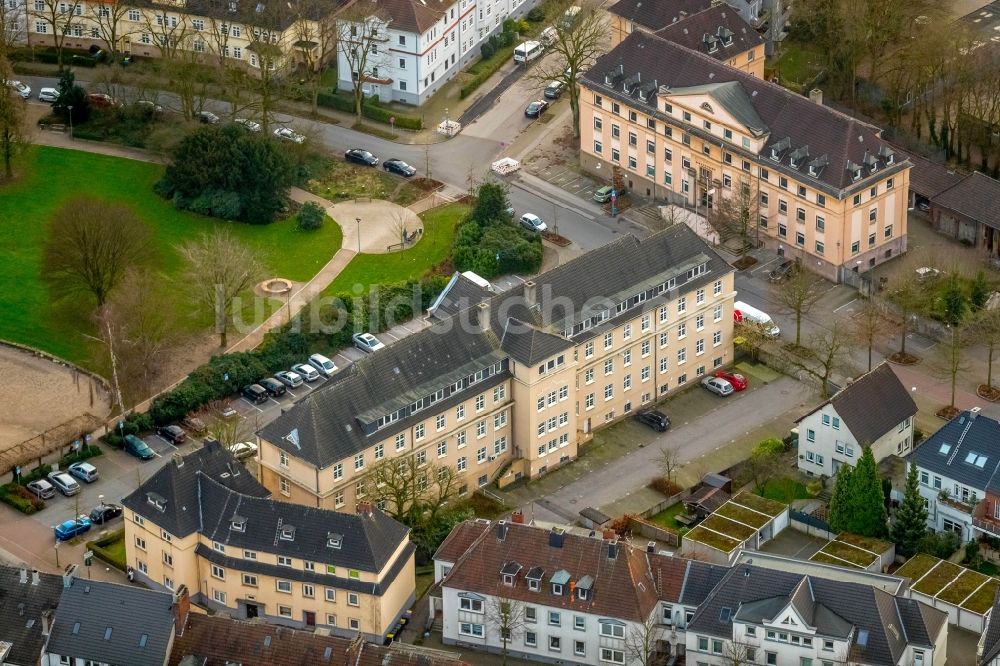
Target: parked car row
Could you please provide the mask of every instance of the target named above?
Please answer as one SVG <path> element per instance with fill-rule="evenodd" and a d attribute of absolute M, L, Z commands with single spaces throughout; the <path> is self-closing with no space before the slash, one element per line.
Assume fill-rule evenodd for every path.
<path fill-rule="evenodd" d="M 53 527 L 56 541 L 67 541 L 88 532 L 94 524 L 103 525 L 118 517 L 122 516 L 123 510 L 121 506 L 102 502 L 102 504 L 93 508 L 88 515 L 81 515 L 76 518 L 65 521 Z"/>
<path fill-rule="evenodd" d="M 708 376 L 702 379 L 701 384 L 705 389 L 722 397 L 728 396 L 735 392 L 745 390 L 748 385 L 745 375 L 721 369 L 715 371 L 714 375 Z M 662 412 L 654 409 L 639 410 L 634 416 L 635 420 L 659 432 L 664 432 L 670 428 L 671 422 L 668 416 Z"/>
<path fill-rule="evenodd" d="M 320 354 L 312 354 L 306 363 L 295 364 L 290 370 L 277 372 L 273 377 L 266 378 L 244 387 L 241 391 L 242 397 L 254 404 L 265 402 L 272 397 L 279 397 L 285 394 L 288 388 L 295 388 L 307 383 L 311 383 L 323 378 L 330 378 L 338 369 L 335 363 L 327 357 Z"/>

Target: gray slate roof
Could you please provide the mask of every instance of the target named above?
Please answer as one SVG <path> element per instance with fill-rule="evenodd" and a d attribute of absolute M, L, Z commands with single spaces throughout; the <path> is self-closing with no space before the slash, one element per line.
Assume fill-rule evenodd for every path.
<path fill-rule="evenodd" d="M 965 411 L 950 421 L 929 437 L 908 456 L 908 460 L 919 467 L 949 478 L 964 485 L 983 491 L 990 490 L 1000 493 L 1000 423 L 988 417 Z M 985 458 L 981 466 L 976 464 L 981 456 Z M 975 460 L 970 458 L 975 453 Z"/>
<path fill-rule="evenodd" d="M 917 413 L 917 407 L 909 392 L 897 377 L 888 363 L 883 362 L 870 372 L 863 375 L 837 392 L 832 398 L 808 414 L 812 414 L 831 403 L 859 444 L 871 444 L 904 421 Z"/>
<path fill-rule="evenodd" d="M 1000 229 L 1000 182 L 979 172 L 974 172 L 956 184 L 932 197 L 933 206 L 946 208 L 967 218 L 996 229 Z"/>
<path fill-rule="evenodd" d="M 980 666 L 989 666 L 994 659 L 1000 655 L 1000 589 L 998 589 L 994 600 L 993 605 L 985 631 L 985 636 L 983 642 L 983 653 L 978 662 Z"/>
<path fill-rule="evenodd" d="M 629 20 L 651 31 L 658 30 L 706 9 L 712 5 L 711 0 L 620 0 L 608 8 L 609 12 Z"/>
<path fill-rule="evenodd" d="M 166 661 L 174 628 L 173 599 L 171 594 L 128 585 L 77 579 L 63 592 L 54 620 L 47 650 L 51 654 L 68 656 L 91 661 L 132 666 L 162 666 Z"/>
<path fill-rule="evenodd" d="M 782 87 L 729 67 L 709 56 L 647 33 L 634 32 L 613 50 L 603 56 L 583 75 L 581 82 L 590 89 L 639 109 L 662 122 L 669 122 L 696 137 L 706 136 L 700 128 L 657 112 L 657 94 L 649 94 L 645 103 L 638 98 L 640 85 L 656 83 L 661 94 L 684 95 L 689 89 L 707 85 L 735 82 L 738 86 L 719 87 L 713 96 L 726 110 L 740 117 L 747 117 L 750 107 L 761 120 L 767 140 L 760 159 L 768 169 L 789 174 L 829 194 L 840 198 L 869 187 L 873 172 L 866 165 L 859 180 L 853 180 L 847 164 L 862 165 L 867 158 L 874 161 L 879 179 L 910 166 L 906 157 L 880 138 L 878 128 L 811 101 Z M 816 177 L 808 176 L 807 165 L 823 158 L 827 166 L 820 166 Z M 808 148 L 796 167 L 791 167 L 790 158 L 793 151 Z M 755 157 L 737 145 L 727 145 L 727 149 L 739 156 Z M 770 159 L 771 147 L 785 146 L 778 162 Z M 624 83 L 638 75 L 641 81 L 628 92 L 624 91 Z M 606 83 L 606 75 L 618 75 L 610 84 Z M 887 151 L 893 151 L 893 163 L 889 165 Z"/>
<path fill-rule="evenodd" d="M 763 45 L 765 41 L 762 36 L 749 25 L 736 10 L 725 4 L 718 4 L 690 16 L 683 20 L 656 31 L 656 35 L 690 49 L 700 51 L 720 61 L 726 61 L 752 48 Z M 731 38 L 731 42 L 727 47 L 720 38 L 727 33 Z M 757 54 L 757 58 L 763 58 L 763 50 Z M 710 51 L 710 44 L 716 47 L 714 51 Z"/>
<path fill-rule="evenodd" d="M 0 641 L 13 644 L 5 663 L 22 666 L 38 664 L 45 638 L 42 634 L 42 613 L 55 611 L 62 593 L 62 580 L 60 576 L 38 572 L 38 585 L 32 585 L 32 572 L 25 570 L 26 582 L 20 582 L 21 570 L 14 567 L 0 566 Z"/>
<path fill-rule="evenodd" d="M 811 606 L 812 619 L 819 633 L 834 636 L 843 636 L 855 629 L 855 642 L 861 630 L 869 632 L 866 646 L 857 645 L 858 661 L 875 666 L 895 666 L 909 644 L 928 647 L 934 643 L 927 638 L 935 637 L 946 618 L 945 613 L 919 603 L 893 596 L 882 590 L 860 584 L 836 581 L 747 565 L 738 565 L 730 570 L 698 610 L 688 627 L 690 631 L 724 637 L 732 637 L 732 623 L 722 621 L 722 608 L 729 608 L 734 615 L 753 621 L 770 618 L 793 602 L 797 607 Z"/>
<path fill-rule="evenodd" d="M 448 284 L 429 309 L 428 313 L 436 318 L 441 319 L 457 314 L 458 312 L 489 298 L 491 293 L 459 272 L 455 272 Z"/>
<path fill-rule="evenodd" d="M 174 536 L 183 537 L 197 531 L 200 527 L 197 496 L 200 477 L 209 477 L 245 496 L 268 497 L 271 493 L 260 484 L 226 448 L 217 441 L 207 442 L 203 447 L 165 465 L 122 501 L 124 506 L 142 516 L 150 519 Z M 149 502 L 150 493 L 165 500 L 166 511 L 160 511 Z"/>
<path fill-rule="evenodd" d="M 947 165 L 933 162 L 918 155 L 911 155 L 910 160 L 913 165 L 909 175 L 909 189 L 926 198 L 930 198 L 962 181 L 966 175 L 953 170 Z"/>
<path fill-rule="evenodd" d="M 463 302 L 464 309 L 349 366 L 259 431 L 261 438 L 322 469 L 362 451 L 428 417 L 428 410 L 412 413 L 377 431 L 371 424 L 381 415 L 386 415 L 442 388 L 445 398 L 434 405 L 437 411 L 462 402 L 509 378 L 508 357 L 531 366 L 571 348 L 575 342 L 563 337 L 563 331 L 586 311 L 589 317 L 641 291 L 677 275 L 679 285 L 688 290 L 721 278 L 733 269 L 685 225 L 677 225 L 641 240 L 628 234 L 536 277 L 536 302 L 527 302 L 524 284 L 478 302 Z M 501 363 L 502 372 L 451 394 L 453 383 L 495 363 Z M 687 268 L 706 262 L 708 271 L 685 282 Z M 604 329 L 597 326 L 573 339 L 579 341 Z M 635 317 L 635 309 L 617 316 Z M 659 302 L 655 299 L 646 302 L 648 308 Z M 615 325 L 614 316 L 605 325 Z"/>

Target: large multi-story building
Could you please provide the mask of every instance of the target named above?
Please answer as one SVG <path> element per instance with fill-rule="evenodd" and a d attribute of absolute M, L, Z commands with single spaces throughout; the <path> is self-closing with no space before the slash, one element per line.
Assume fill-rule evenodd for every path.
<path fill-rule="evenodd" d="M 507 469 L 500 482 L 536 477 L 577 456 L 577 445 L 589 439 L 593 430 L 655 402 L 732 360 L 733 269 L 683 224 L 640 240 L 628 235 L 581 256 L 501 294 L 493 294 L 463 277 L 455 279 L 436 305 L 433 324 L 349 366 L 259 431 L 261 482 L 278 495 L 303 504 L 347 511 L 372 497 L 367 477 L 372 466 L 386 459 L 412 456 L 418 465 L 435 464 L 453 468 L 462 492 L 486 485 Z"/>
<path fill-rule="evenodd" d="M 443 642 L 474 650 L 507 653 L 549 663 L 644 665 L 669 655 L 683 655 L 685 663 L 697 666 L 744 664 L 815 666 L 940 666 L 946 662 L 948 625 L 946 613 L 906 597 L 902 580 L 813 563 L 805 574 L 797 560 L 771 560 L 766 567 L 743 563 L 724 567 L 643 550 L 615 538 L 576 535 L 527 525 L 476 521 L 457 526 L 435 555 L 436 584 L 431 590 L 432 611 L 440 612 Z M 893 583 L 896 594 L 883 589 L 882 583 Z"/>
<path fill-rule="evenodd" d="M 366 95 L 377 95 L 383 100 L 393 100 L 415 105 L 421 104 L 465 67 L 480 57 L 480 46 L 491 35 L 499 31 L 505 19 L 521 17 L 537 4 L 539 0 L 380 0 L 371 6 L 376 10 L 365 22 L 375 21 L 375 27 L 362 27 L 360 20 L 354 34 L 362 36 L 376 34 L 377 42 L 366 57 L 363 89 Z M 347 42 L 338 50 L 339 87 L 350 90 L 357 78 L 358 60 L 347 57 L 351 44 Z M 351 30 L 341 30 L 341 34 L 349 34 Z"/>
<path fill-rule="evenodd" d="M 637 193 L 689 206 L 704 214 L 713 211 L 722 198 L 749 209 L 752 240 L 782 255 L 799 259 L 809 269 L 835 281 L 845 279 L 845 273 L 866 271 L 906 250 L 907 197 L 910 162 L 879 137 L 879 129 L 722 63 L 708 55 L 637 30 L 594 64 L 581 78 L 581 162 L 584 169 L 607 180 L 615 169 L 621 169 L 626 186 Z"/>
<path fill-rule="evenodd" d="M 197 604 L 243 619 L 260 618 L 294 627 L 323 627 L 338 635 L 361 635 L 380 642 L 414 600 L 414 551 L 407 528 L 369 505 L 358 505 L 356 514 L 344 514 L 275 500 L 219 442 L 211 442 L 185 457 L 177 456 L 122 501 L 126 509 L 125 523 L 126 561 L 140 580 L 158 589 L 179 590 L 183 584 Z"/>

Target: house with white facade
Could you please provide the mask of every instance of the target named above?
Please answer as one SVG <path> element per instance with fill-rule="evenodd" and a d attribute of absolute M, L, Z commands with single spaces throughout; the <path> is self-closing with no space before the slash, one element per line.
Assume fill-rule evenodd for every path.
<path fill-rule="evenodd" d="M 1000 666 L 1000 609 L 1000 592 L 999 590 L 993 604 L 986 629 L 982 632 L 977 647 L 977 666 Z"/>
<path fill-rule="evenodd" d="M 987 534 L 1000 537 L 1000 422 L 980 414 L 979 408 L 974 408 L 958 415 L 932 435 L 907 458 L 907 464 L 917 466 L 921 494 L 927 502 L 929 528 L 936 531 L 953 531 L 965 542 Z"/>
<path fill-rule="evenodd" d="M 913 419 L 918 409 L 911 396 L 887 363 L 883 363 L 850 383 L 821 405 L 798 420 L 799 440 L 798 468 L 811 475 L 835 476 L 841 464 L 855 466 L 865 446 L 870 446 L 877 462 L 891 455 L 906 456 L 913 448 Z"/>
<path fill-rule="evenodd" d="M 811 666 L 833 666 L 848 663 L 859 666 L 943 666 L 946 660 L 948 623 L 946 613 L 916 601 L 893 595 L 878 587 L 813 575 L 743 564 L 738 564 L 727 572 L 695 614 L 686 631 L 686 663 L 690 666 L 722 666 L 735 663 Z"/>
<path fill-rule="evenodd" d="M 491 35 L 499 31 L 505 19 L 522 17 L 540 0 L 379 0 L 371 3 L 381 25 L 375 45 L 369 54 L 363 88 L 366 96 L 376 95 L 383 101 L 396 101 L 419 106 L 443 85 L 464 68 L 480 57 L 480 45 Z M 338 49 L 339 89 L 346 90 L 353 89 L 352 66 L 344 50 L 352 47 L 345 41 Z"/>
<path fill-rule="evenodd" d="M 651 650 L 662 657 L 683 649 L 685 628 L 697 609 L 727 570 L 720 566 L 642 551 L 621 540 L 573 535 L 558 528 L 549 529 L 508 522 L 469 521 L 456 527 L 434 556 L 436 584 L 431 593 L 432 611 L 440 611 L 444 644 L 480 651 L 499 653 L 502 649 L 501 629 L 509 628 L 507 650 L 510 655 L 543 662 L 602 665 L 614 664 L 640 665 L 629 647 L 638 635 L 646 635 Z M 517 622 L 499 622 L 497 609 L 506 602 L 517 616 Z"/>

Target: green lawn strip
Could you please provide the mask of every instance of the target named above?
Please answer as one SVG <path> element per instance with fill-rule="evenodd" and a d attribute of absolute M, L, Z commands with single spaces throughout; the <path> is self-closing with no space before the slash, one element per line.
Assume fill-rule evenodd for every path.
<path fill-rule="evenodd" d="M 732 502 L 728 502 L 714 512 L 714 515 L 725 517 L 752 527 L 759 529 L 772 519 L 770 517 L 738 505 Z"/>
<path fill-rule="evenodd" d="M 807 499 L 811 497 L 804 484 L 794 479 L 786 478 L 782 479 L 773 479 L 767 482 L 760 494 L 765 498 L 770 500 L 788 504 L 797 499 Z"/>
<path fill-rule="evenodd" d="M 388 284 L 419 279 L 431 268 L 446 260 L 450 254 L 456 226 L 468 211 L 468 206 L 463 204 L 448 204 L 420 214 L 424 225 L 424 232 L 418 243 L 406 250 L 388 254 L 374 255 L 364 254 L 354 257 L 345 268 L 323 292 L 324 296 L 355 293 L 355 285 L 361 285 L 363 294 L 371 284 Z"/>
<path fill-rule="evenodd" d="M 734 503 L 774 517 L 778 516 L 787 508 L 786 504 L 761 497 L 745 490 L 731 500 Z"/>
<path fill-rule="evenodd" d="M 708 530 L 699 525 L 684 535 L 684 539 L 701 543 L 726 553 L 728 553 L 740 546 L 742 542 L 736 540 Z"/>
<path fill-rule="evenodd" d="M 843 567 L 863 569 L 864 568 L 850 561 L 846 561 L 827 554 L 823 551 L 816 552 L 809 559 L 811 561 Z"/>
<path fill-rule="evenodd" d="M 852 545 L 835 540 L 828 543 L 822 548 L 820 552 L 839 559 L 852 563 L 862 568 L 866 568 L 878 559 L 878 555 L 874 555 Z"/>
<path fill-rule="evenodd" d="M 335 158 L 328 161 L 322 171 L 307 182 L 307 189 L 315 195 L 334 201 L 352 198 L 358 196 L 382 198 L 391 194 L 399 184 L 399 180 L 381 169 L 357 165 Z"/>
<path fill-rule="evenodd" d="M 932 596 L 936 596 L 945 587 L 949 584 L 962 573 L 962 568 L 949 562 L 942 560 L 917 583 L 913 587 L 914 590 Z"/>
<path fill-rule="evenodd" d="M 750 538 L 756 531 L 755 529 L 716 514 L 712 514 L 699 525 L 703 527 L 738 540 L 742 542 Z"/>
<path fill-rule="evenodd" d="M 804 84 L 817 75 L 822 67 L 821 63 L 822 57 L 820 53 L 811 50 L 799 42 L 785 41 L 782 46 L 782 54 L 777 64 L 779 77 L 782 84 L 791 83 Z"/>
<path fill-rule="evenodd" d="M 5 315 L 0 325 L 0 337 L 40 348 L 83 365 L 92 365 L 89 344 L 80 333 L 91 333 L 91 303 L 84 297 L 68 299 L 53 305 L 39 273 L 47 223 L 59 206 L 70 197 L 85 193 L 107 200 L 126 204 L 154 228 L 158 275 L 177 281 L 169 287 L 178 292 L 185 265 L 176 247 L 216 227 L 224 228 L 251 247 L 259 251 L 271 274 L 297 281 L 308 281 L 338 250 L 343 236 L 338 226 L 329 220 L 320 231 L 299 232 L 292 218 L 264 226 L 216 220 L 177 210 L 151 190 L 164 171 L 161 165 L 72 150 L 39 146 L 29 149 L 20 165 L 24 176 L 11 186 L 0 188 L 0 210 L 17 211 L 0 225 L 0 246 L 8 250 L 0 267 L 0 282 L 7 287 L 0 294 L 0 308 Z M 189 315 L 186 306 L 176 319 L 180 330 L 206 325 L 207 317 Z M 267 312 L 281 303 L 264 304 Z"/>
<path fill-rule="evenodd" d="M 685 512 L 685 508 L 683 502 L 679 502 L 647 519 L 651 522 L 672 529 L 677 530 L 684 527 L 675 520 L 676 516 Z"/>
<path fill-rule="evenodd" d="M 892 543 L 871 537 L 867 537 L 844 532 L 838 535 L 837 541 L 842 542 L 861 549 L 867 550 L 880 555 L 889 549 Z"/>
<path fill-rule="evenodd" d="M 925 554 L 918 554 L 910 559 L 899 568 L 894 575 L 911 578 L 915 582 L 933 568 L 940 560 L 932 556 Z"/>
<path fill-rule="evenodd" d="M 971 570 L 967 569 L 955 580 L 938 594 L 937 598 L 956 605 L 960 604 L 981 585 L 988 581 L 988 577 Z"/>
<path fill-rule="evenodd" d="M 986 613 L 992 606 L 1000 581 L 996 579 L 990 579 L 986 584 L 981 587 L 970 597 L 962 604 L 962 608 L 980 614 Z"/>

